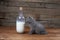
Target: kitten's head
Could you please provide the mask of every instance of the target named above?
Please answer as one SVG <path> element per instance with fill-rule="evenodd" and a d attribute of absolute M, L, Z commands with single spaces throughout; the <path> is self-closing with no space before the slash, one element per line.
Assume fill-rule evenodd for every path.
<path fill-rule="evenodd" d="M 26 22 L 29 23 L 33 22 L 33 17 L 30 16 L 26 18 Z"/>

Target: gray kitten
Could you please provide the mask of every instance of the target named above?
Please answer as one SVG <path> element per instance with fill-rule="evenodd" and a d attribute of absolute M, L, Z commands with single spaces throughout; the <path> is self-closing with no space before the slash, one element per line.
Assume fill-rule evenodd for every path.
<path fill-rule="evenodd" d="M 29 25 L 30 29 L 29 35 L 30 34 L 35 34 L 33 33 L 40 34 L 47 34 L 47 33 L 43 25 L 39 23 L 34 19 L 32 18 L 34 17 L 27 17 L 26 19 L 26 23 Z"/>

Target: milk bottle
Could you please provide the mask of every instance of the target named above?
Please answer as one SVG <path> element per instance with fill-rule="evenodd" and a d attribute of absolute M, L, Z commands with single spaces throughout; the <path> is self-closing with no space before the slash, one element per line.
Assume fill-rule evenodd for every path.
<path fill-rule="evenodd" d="M 20 9 L 19 16 L 17 17 L 16 24 L 16 31 L 19 33 L 23 33 L 24 32 L 24 28 L 25 20 L 23 13 L 23 8 L 21 6 Z"/>

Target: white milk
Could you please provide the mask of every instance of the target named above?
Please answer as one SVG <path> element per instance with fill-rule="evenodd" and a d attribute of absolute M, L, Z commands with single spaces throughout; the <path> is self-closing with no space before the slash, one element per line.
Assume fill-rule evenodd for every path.
<path fill-rule="evenodd" d="M 19 33 L 23 33 L 24 31 L 24 26 L 25 22 L 19 22 L 21 21 L 18 22 L 17 20 L 16 25 L 16 31 Z"/>

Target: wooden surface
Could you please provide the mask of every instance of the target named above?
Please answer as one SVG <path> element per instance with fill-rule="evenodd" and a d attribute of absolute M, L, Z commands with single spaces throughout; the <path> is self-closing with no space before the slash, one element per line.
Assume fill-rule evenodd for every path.
<path fill-rule="evenodd" d="M 40 35 L 36 34 L 30 35 L 28 34 L 29 30 L 28 28 L 25 28 L 25 33 L 23 34 L 18 34 L 15 29 L 15 27 L 7 27 L 3 26 L 5 27 L 0 26 L 0 40 L 60 40 L 60 29 L 52 28 L 46 28 L 46 29 L 48 33 L 49 34 L 44 35 Z"/>

